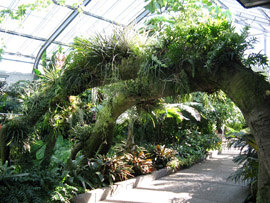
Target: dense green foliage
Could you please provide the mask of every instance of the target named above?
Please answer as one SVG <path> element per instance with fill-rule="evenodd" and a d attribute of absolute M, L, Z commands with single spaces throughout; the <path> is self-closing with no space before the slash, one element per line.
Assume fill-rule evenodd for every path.
<path fill-rule="evenodd" d="M 14 166 L 10 166 L 9 167 L 7 163 L 0 166 L 1 174 L 0 179 L 1 185 L 0 190 L 1 198 L 0 202 L 26 202 L 47 202 L 56 201 L 63 202 L 68 199 L 75 195 L 78 189 L 63 182 L 67 178 L 67 174 L 60 171 L 55 170 L 46 170 L 39 168 L 30 168 L 23 173 L 18 173 L 19 169 Z"/>
<path fill-rule="evenodd" d="M 237 171 L 230 176 L 229 179 L 233 180 L 236 182 L 245 182 L 249 184 L 250 186 L 250 198 L 256 199 L 257 186 L 258 180 L 258 172 L 259 168 L 258 155 L 257 150 L 258 152 L 258 147 L 256 142 L 252 134 L 250 134 L 249 129 L 244 129 L 240 131 L 239 132 L 232 129 L 231 130 L 227 136 L 229 140 L 229 147 L 232 147 L 240 149 L 240 153 L 233 160 L 233 161 L 241 166 L 237 170 Z"/>
<path fill-rule="evenodd" d="M 116 30 L 111 36 L 98 35 L 90 39 L 76 38 L 72 52 L 62 61 L 61 47 L 49 63 L 43 61 L 44 73 L 35 70 L 39 80 L 21 87 L 20 93 L 12 96 L 24 100 L 16 111 L 23 115 L 7 120 L 1 131 L 1 140 L 2 153 L 9 150 L 7 162 L 1 165 L 0 190 L 3 201 L 18 202 L 39 202 L 40 200 L 50 202 L 69 202 L 73 195 L 92 189 L 100 187 L 153 171 L 167 166 L 176 169 L 189 166 L 204 158 L 211 149 L 217 149 L 220 145 L 220 135 L 223 128 L 230 127 L 239 130 L 243 127 L 243 116 L 233 103 L 221 91 L 211 95 L 200 93 L 188 94 L 190 85 L 183 64 L 188 64 L 192 67 L 193 75 L 198 64 L 204 64 L 204 68 L 210 72 L 219 72 L 218 67 L 232 60 L 241 61 L 248 64 L 265 63 L 265 57 L 258 55 L 244 56 L 245 51 L 252 46 L 253 39 L 248 40 L 248 30 L 244 29 L 241 34 L 237 33 L 231 23 L 225 19 L 227 14 L 222 12 L 207 1 L 199 1 L 203 4 L 194 4 L 196 1 L 150 1 L 147 8 L 158 16 L 149 20 L 147 27 L 140 34 L 129 28 Z M 123 88 L 126 92 L 125 97 L 137 96 L 135 105 L 121 116 L 113 127 L 113 146 L 107 154 L 97 154 L 92 157 L 85 157 L 82 151 L 82 146 L 94 133 L 95 126 L 102 126 L 100 137 L 106 137 L 105 131 L 109 124 L 99 119 L 108 117 L 108 121 L 113 121 L 112 102 Z M 176 96 L 159 99 L 152 98 L 148 87 L 154 81 L 177 83 Z M 159 16 L 165 11 L 174 13 L 167 18 Z M 139 76 L 139 80 L 135 80 L 131 75 Z M 14 105 L 9 111 L 16 109 Z M 207 7 L 209 12 L 203 12 Z M 139 97 L 144 98 L 140 102 Z"/>
<path fill-rule="evenodd" d="M 160 101 L 157 107 L 145 105 L 144 109 L 148 110 L 152 109 L 152 114 L 145 111 L 140 108 L 140 114 L 137 113 L 137 120 L 135 123 L 134 134 L 136 143 L 143 144 L 144 148 L 134 145 L 133 150 L 127 152 L 124 146 L 118 143 L 125 142 L 127 135 L 129 117 L 124 121 L 115 126 L 115 145 L 107 156 L 99 155 L 85 162 L 81 155 L 72 161 L 71 165 L 67 163 L 69 157 L 71 152 L 71 148 L 81 141 L 85 140 L 89 134 L 96 120 L 96 115 L 103 106 L 102 99 L 106 104 L 107 97 L 104 90 L 100 89 L 96 95 L 99 98 L 98 105 L 92 102 L 94 92 L 89 90 L 78 96 L 69 98 L 69 105 L 65 108 L 56 109 L 56 111 L 45 114 L 41 120 L 37 122 L 34 129 L 23 130 L 22 125 L 18 123 L 17 129 L 26 134 L 24 138 L 25 142 L 16 141 L 10 141 L 12 151 L 12 160 L 19 160 L 14 165 L 9 168 L 9 173 L 17 178 L 4 181 L 7 186 L 3 187 L 2 196 L 7 199 L 12 198 L 22 201 L 37 201 L 47 199 L 50 201 L 67 201 L 74 195 L 85 190 L 105 186 L 114 182 L 128 179 L 137 175 L 149 173 L 154 170 L 169 166 L 175 169 L 188 166 L 205 157 L 210 149 L 216 148 L 219 141 L 218 137 L 213 133 L 216 129 L 215 120 L 220 114 L 215 113 L 203 105 L 203 98 L 208 97 L 199 94 L 190 96 L 190 102 L 193 98 L 197 103 L 186 103 L 182 105 L 171 106 Z M 52 135 L 57 137 L 49 161 L 49 165 L 43 170 L 39 169 L 47 155 L 46 148 Z M 14 194 L 4 192 L 10 187 L 16 187 Z M 15 133 L 13 125 L 13 130 L 14 136 L 10 135 L 12 139 L 18 139 L 17 134 L 24 135 L 20 133 Z M 158 145 L 144 145 L 153 141 L 158 144 L 165 144 L 164 146 Z M 21 120 L 19 117 L 9 124 L 14 125 Z M 163 137 L 159 137 L 159 133 L 158 129 L 161 129 Z M 206 119 L 211 113 L 213 114 L 211 120 Z M 36 199 L 32 200 L 32 194 L 35 194 Z M 5 173 L 2 173 L 2 178 L 5 179 Z M 19 150 L 23 150 L 19 153 L 13 153 Z M 173 98 L 166 98 L 172 102 Z M 31 102 L 31 93 L 28 96 Z M 24 104 L 27 108 L 27 99 Z M 40 194 L 39 191 L 47 191 Z M 204 103 L 209 105 L 209 101 Z M 156 137 L 152 136 L 156 133 Z M 20 187 L 23 185 L 24 189 Z"/>
<path fill-rule="evenodd" d="M 6 113 L 11 112 L 16 114 L 21 113 L 22 109 L 22 106 L 21 95 L 24 94 L 24 90 L 29 86 L 30 89 L 30 87 L 29 82 L 25 81 L 20 81 L 8 87 L 7 86 L 5 83 L 1 83 L 0 109 L 1 113 Z"/>

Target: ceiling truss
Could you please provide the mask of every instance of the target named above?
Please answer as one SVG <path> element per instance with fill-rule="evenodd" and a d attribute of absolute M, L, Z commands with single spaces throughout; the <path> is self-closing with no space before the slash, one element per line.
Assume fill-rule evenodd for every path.
<path fill-rule="evenodd" d="M 71 13 L 55 31 L 51 34 L 49 38 L 46 38 L 18 32 L 12 30 L 8 30 L 0 28 L 0 33 L 4 33 L 7 34 L 40 41 L 44 42 L 44 43 L 39 50 L 36 56 L 26 54 L 10 52 L 4 52 L 5 55 L 15 56 L 22 57 L 34 60 L 34 62 L 23 60 L 11 59 L 3 57 L 4 60 L 10 60 L 18 62 L 22 62 L 34 64 L 33 68 L 38 68 L 40 61 L 42 55 L 47 48 L 52 44 L 64 46 L 70 46 L 69 44 L 59 41 L 54 41 L 68 26 L 79 14 L 80 12 L 84 15 L 89 16 L 104 22 L 118 26 L 126 26 L 120 22 L 121 21 L 117 22 L 101 15 L 94 14 L 86 10 L 82 9 L 79 11 L 78 9 L 68 5 L 61 5 L 55 0 L 53 0 L 54 4 L 60 7 L 65 7 L 73 12 Z M 270 13 L 265 11 L 265 9 L 258 8 L 261 14 L 261 16 L 254 15 L 248 11 L 245 12 L 241 11 L 235 13 L 236 18 L 235 23 L 245 26 L 250 26 L 251 28 L 259 30 L 268 36 L 270 32 Z M 147 16 L 148 16 L 150 11 L 144 10 L 138 14 L 140 15 L 135 16 L 134 19 L 127 24 L 128 25 L 139 23 L 141 21 Z M 221 7 L 225 9 L 231 9 L 226 3 L 228 1 L 222 1 L 218 0 Z M 85 7 L 92 1 L 90 0 L 84 0 L 83 5 Z"/>

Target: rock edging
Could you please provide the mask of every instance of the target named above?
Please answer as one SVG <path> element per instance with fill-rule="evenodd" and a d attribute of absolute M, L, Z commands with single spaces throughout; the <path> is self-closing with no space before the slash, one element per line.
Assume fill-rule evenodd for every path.
<path fill-rule="evenodd" d="M 75 203 L 93 203 L 104 200 L 105 199 L 111 196 L 130 189 L 135 188 L 139 186 L 147 183 L 173 173 L 171 169 L 167 167 L 157 171 L 152 172 L 154 173 L 139 176 L 129 179 L 125 181 L 117 182 L 110 186 L 92 190 L 91 191 L 86 193 L 80 194 L 73 198 L 72 202 Z"/>

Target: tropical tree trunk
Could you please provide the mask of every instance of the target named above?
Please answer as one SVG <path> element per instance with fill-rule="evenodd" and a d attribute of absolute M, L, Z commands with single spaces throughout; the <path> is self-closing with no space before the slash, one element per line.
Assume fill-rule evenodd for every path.
<path fill-rule="evenodd" d="M 260 75 L 245 67 L 239 62 L 232 62 L 218 68 L 218 71 L 209 72 L 204 68 L 203 64 L 197 64 L 194 76 L 192 68 L 189 64 L 184 64 L 184 69 L 188 77 L 190 92 L 196 91 L 213 92 L 219 89 L 223 90 L 235 103 L 241 110 L 257 142 L 259 149 L 259 170 L 258 191 L 257 196 L 258 202 L 267 202 L 270 198 L 270 84 L 264 80 L 263 76 Z M 174 86 L 169 92 L 167 87 L 170 87 L 163 84 L 155 89 L 148 88 L 149 95 L 133 95 L 121 93 L 122 89 L 118 92 L 120 100 L 117 97 L 113 98 L 110 105 L 111 113 L 108 117 L 104 116 L 100 116 L 94 129 L 92 134 L 86 143 L 83 148 L 84 154 L 88 157 L 94 156 L 101 144 L 106 145 L 106 150 L 102 147 L 101 151 L 106 152 L 111 142 L 112 136 L 112 131 L 115 121 L 119 115 L 132 106 L 139 102 L 162 97 L 179 94 Z M 180 70 L 174 69 L 175 73 L 176 73 Z M 166 88 L 162 88 L 161 86 L 166 86 Z M 165 70 L 163 74 L 167 74 Z"/>
<path fill-rule="evenodd" d="M 263 76 L 260 75 L 245 67 L 240 62 L 232 62 L 225 66 L 219 67 L 219 72 L 210 72 L 203 68 L 203 65 L 198 65 L 194 76 L 192 73 L 192 67 L 188 65 L 185 65 L 185 70 L 189 78 L 190 91 L 201 91 L 212 92 L 218 89 L 222 90 L 232 99 L 242 112 L 257 142 L 259 149 L 259 174 L 257 200 L 262 203 L 267 202 L 270 198 L 270 84 L 264 80 Z M 138 102 L 166 96 L 180 94 L 174 89 L 168 92 L 168 88 L 158 88 L 154 90 L 149 88 L 149 96 L 142 97 L 138 95 L 132 97 L 127 94 L 125 96 L 121 96 L 121 102 L 113 102 L 119 100 L 115 98 L 112 103 L 111 110 L 112 108 L 110 119 L 103 116 L 99 119 L 105 121 L 105 125 L 110 126 L 107 132 L 108 138 L 112 139 L 112 126 L 119 115 Z M 102 144 L 101 136 L 104 132 L 104 125 L 97 124 L 93 133 L 84 148 L 84 152 L 88 157 L 93 155 L 93 152 L 97 152 L 97 146 L 95 143 Z M 108 139 L 107 143 L 110 143 Z"/>
<path fill-rule="evenodd" d="M 0 149 L 1 161 L 3 165 L 6 161 L 9 161 L 10 148 L 11 147 L 7 146 L 8 141 L 7 134 L 7 130 L 8 126 L 6 125 L 4 125 L 1 130 L 0 133 Z"/>
<path fill-rule="evenodd" d="M 268 108 L 257 109 L 252 112 L 249 119 L 249 125 L 258 145 L 259 168 L 258 181 L 258 186 L 257 197 L 256 201 L 259 203 L 264 203 L 269 202 L 270 198 L 270 110 L 268 105 Z"/>
<path fill-rule="evenodd" d="M 270 196 L 270 84 L 266 82 L 263 76 L 254 72 L 251 69 L 244 67 L 241 63 L 232 63 L 219 68 L 219 72 L 215 74 L 210 74 L 208 77 L 210 83 L 214 84 L 214 86 L 223 90 L 235 103 L 239 107 L 243 114 L 251 131 L 254 136 L 258 146 L 259 166 L 258 183 L 257 202 L 262 203 L 269 202 Z"/>
<path fill-rule="evenodd" d="M 82 151 L 85 157 L 89 158 L 93 157 L 97 153 L 106 154 L 108 151 L 112 143 L 114 126 L 117 119 L 122 113 L 136 104 L 141 102 L 171 95 L 176 95 L 177 93 L 174 83 L 166 83 L 161 81 L 157 81 L 147 85 L 146 87 L 141 86 L 140 92 L 135 93 L 131 88 L 123 86 L 119 89 L 115 95 L 100 112 L 93 130 L 88 140 L 84 143 L 82 147 Z M 129 83 L 130 86 L 137 87 L 138 83 L 134 81 Z"/>
<path fill-rule="evenodd" d="M 98 115 L 96 123 L 94 127 L 88 140 L 84 143 L 82 147 L 82 151 L 85 156 L 89 158 L 93 157 L 97 153 L 106 154 L 110 147 L 112 143 L 113 135 L 113 131 L 116 119 L 125 111 L 131 107 L 136 103 L 136 99 L 133 97 L 128 97 L 126 88 L 121 88 L 116 94 L 101 110 Z"/>
<path fill-rule="evenodd" d="M 129 121 L 128 128 L 128 135 L 126 141 L 126 150 L 127 152 L 131 152 L 133 148 L 135 143 L 134 142 L 134 128 L 135 118 L 133 117 L 131 117 Z"/>
<path fill-rule="evenodd" d="M 52 133 L 51 133 L 48 138 L 47 143 L 46 141 L 46 146 L 44 154 L 44 157 L 41 164 L 43 168 L 49 167 L 51 162 L 51 158 L 54 152 L 55 144 L 56 144 L 57 136 Z"/>

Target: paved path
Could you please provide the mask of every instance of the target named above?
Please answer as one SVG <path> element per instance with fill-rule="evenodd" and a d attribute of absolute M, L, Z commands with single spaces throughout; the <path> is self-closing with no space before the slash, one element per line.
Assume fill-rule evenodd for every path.
<path fill-rule="evenodd" d="M 230 151 L 226 151 L 219 155 L 215 155 L 211 158 L 190 168 L 182 170 L 173 174 L 151 182 L 146 185 L 138 185 L 138 187 L 117 194 L 99 203 L 242 203 L 248 195 L 248 187 L 244 185 L 238 184 L 227 180 L 227 178 L 231 173 L 237 169 L 237 165 L 232 162 L 232 158 L 237 153 Z"/>

